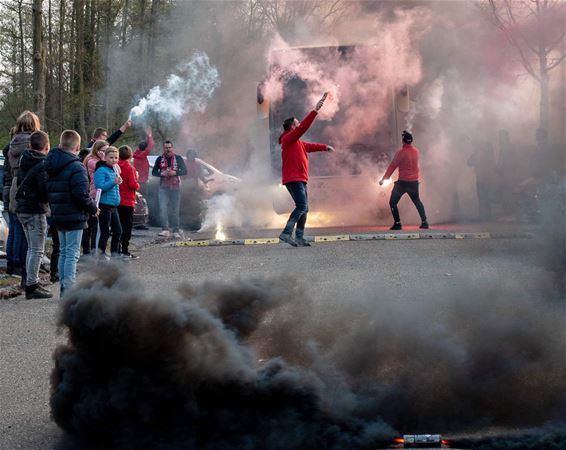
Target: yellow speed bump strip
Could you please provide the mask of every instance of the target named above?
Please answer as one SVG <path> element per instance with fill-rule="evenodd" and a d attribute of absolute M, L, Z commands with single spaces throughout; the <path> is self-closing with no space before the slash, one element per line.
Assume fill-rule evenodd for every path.
<path fill-rule="evenodd" d="M 207 240 L 196 240 L 194 241 L 184 241 L 176 242 L 173 246 L 180 247 L 190 247 L 209 246 L 211 241 Z"/>
<path fill-rule="evenodd" d="M 387 240 L 391 240 L 398 239 L 396 240 L 407 239 L 419 239 L 420 237 L 419 233 L 387 233 L 389 234 L 385 234 L 385 239 Z"/>
<path fill-rule="evenodd" d="M 315 242 L 329 242 L 342 241 L 346 241 L 350 240 L 350 236 L 348 235 L 333 235 L 329 236 L 315 236 L 314 239 Z"/>
<path fill-rule="evenodd" d="M 275 244 L 279 243 L 279 239 L 277 238 L 260 238 L 256 239 L 245 239 L 244 241 L 244 245 L 254 245 L 271 244 Z"/>
<path fill-rule="evenodd" d="M 455 233 L 455 238 L 458 239 L 487 239 L 491 238 L 490 233 Z"/>

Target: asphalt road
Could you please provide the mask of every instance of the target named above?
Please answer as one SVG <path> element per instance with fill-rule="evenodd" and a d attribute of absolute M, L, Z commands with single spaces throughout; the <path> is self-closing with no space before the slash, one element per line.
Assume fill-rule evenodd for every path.
<path fill-rule="evenodd" d="M 290 283 L 300 283 L 322 308 L 326 298 L 342 298 L 345 302 L 354 294 L 386 291 L 404 302 L 424 303 L 460 284 L 465 280 L 480 284 L 486 280 L 514 280 L 527 286 L 538 281 L 546 272 L 538 241 L 531 239 L 378 241 L 320 243 L 308 248 L 293 248 L 284 244 L 272 245 L 195 248 L 170 248 L 147 244 L 147 238 L 139 252 L 140 259 L 122 265 L 124 271 L 140 280 L 140 286 L 150 293 L 158 295 L 171 292 L 176 284 L 182 281 L 197 284 L 207 281 L 227 281 L 250 277 L 268 277 L 281 274 L 287 276 Z M 51 355 L 56 345 L 64 341 L 64 336 L 56 332 L 55 322 L 59 299 L 27 301 L 20 298 L 0 301 L 0 449 L 40 449 L 53 448 L 61 433 L 49 417 L 49 377 L 52 366 Z"/>

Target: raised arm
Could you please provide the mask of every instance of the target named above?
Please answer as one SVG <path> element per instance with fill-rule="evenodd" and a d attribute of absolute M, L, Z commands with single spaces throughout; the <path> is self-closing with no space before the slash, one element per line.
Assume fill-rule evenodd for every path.
<path fill-rule="evenodd" d="M 129 118 L 120 128 L 112 133 L 107 139 L 108 144 L 111 145 L 116 142 L 127 129 L 131 127 L 132 123 L 132 122 Z"/>

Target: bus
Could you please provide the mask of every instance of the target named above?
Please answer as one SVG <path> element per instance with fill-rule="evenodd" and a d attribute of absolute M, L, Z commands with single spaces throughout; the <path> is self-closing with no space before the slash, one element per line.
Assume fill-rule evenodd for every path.
<path fill-rule="evenodd" d="M 391 186 L 380 187 L 378 183 L 393 155 L 400 145 L 400 135 L 405 117 L 409 112 L 409 90 L 407 86 L 399 89 L 384 87 L 385 91 L 379 101 L 386 103 L 381 107 L 388 112 L 371 126 L 371 132 L 345 134 L 335 132 L 351 125 L 348 120 L 355 105 L 350 104 L 339 108 L 330 121 L 319 116 L 304 136 L 304 140 L 332 145 L 336 150 L 334 154 L 309 153 L 309 209 L 316 212 L 339 214 L 344 212 L 346 216 L 354 210 L 358 212 L 351 220 L 369 220 L 373 223 L 390 221 L 390 212 L 388 203 Z M 257 87 L 257 109 L 269 128 L 269 142 L 270 162 L 274 183 L 280 183 L 281 171 L 281 148 L 278 141 L 284 119 L 293 115 L 300 121 L 314 106 L 309 100 L 313 87 L 312 69 L 307 76 L 303 76 L 297 68 L 303 67 L 304 60 L 313 68 L 320 68 L 332 79 L 332 73 L 346 73 L 350 64 L 359 65 L 358 46 L 354 45 L 338 46 L 320 46 L 287 48 L 271 51 L 268 75 Z M 285 214 L 292 210 L 293 204 L 284 186 L 279 185 L 273 197 L 273 206 L 276 213 Z M 274 83 L 279 85 L 277 95 L 270 94 L 269 89 Z M 341 95 L 348 95 L 349 86 L 338 86 Z M 290 62 L 290 68 L 284 65 Z"/>

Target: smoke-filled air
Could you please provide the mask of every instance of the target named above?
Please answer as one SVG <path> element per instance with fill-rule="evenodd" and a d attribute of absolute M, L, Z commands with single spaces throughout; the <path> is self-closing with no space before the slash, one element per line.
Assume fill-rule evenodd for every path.
<path fill-rule="evenodd" d="M 136 92 L 140 102 L 131 106 L 131 118 L 139 123 L 157 124 L 182 153 L 189 148 L 196 149 L 200 158 L 243 180 L 238 193 L 226 200 L 212 200 L 202 229 L 213 228 L 219 220 L 226 227 L 279 226 L 291 207 L 285 200 L 279 205 L 277 185 L 280 181 L 280 148 L 277 142 L 283 118 L 296 115 L 299 120 L 311 110 L 324 91 L 330 94 L 307 138 L 332 144 L 338 150 L 334 156 L 311 154 L 311 175 L 349 178 L 351 182 L 336 181 L 332 193 L 317 190 L 313 179 L 311 213 L 316 224 L 383 224 L 389 220 L 387 200 L 390 190 L 376 185 L 399 146 L 402 129 L 412 131 L 421 154 L 422 196 L 432 220 L 438 223 L 473 218 L 477 208 L 473 169 L 466 164 L 476 148 L 490 141 L 497 149 L 499 129 L 507 130 L 518 162 L 514 171 L 528 179 L 536 146 L 535 129 L 541 126 L 538 110 L 538 81 L 526 70 L 518 53 L 494 24 L 487 3 L 459 1 L 338 2 L 334 5 L 314 1 L 308 7 L 308 2 L 277 2 L 280 9 L 257 2 L 178 2 L 167 21 L 168 37 L 161 37 L 162 53 L 170 56 L 158 69 L 164 81 L 146 92 Z M 110 82 L 118 90 L 132 90 L 125 75 L 136 63 L 121 50 L 115 50 Z M 549 73 L 550 106 L 565 95 L 560 66 Z M 555 149 L 563 148 L 564 142 L 560 113 L 543 126 L 549 129 Z M 561 13 L 544 19 L 548 33 L 559 32 Z M 542 159 L 551 166 L 561 159 L 556 150 Z M 531 23 L 516 24 L 525 28 L 523 37 L 533 32 Z"/>
<path fill-rule="evenodd" d="M 404 283 L 402 266 L 389 286 L 378 286 L 368 279 L 353 280 L 344 290 L 321 298 L 306 278 L 320 254 L 299 268 L 305 280 L 285 273 L 272 277 L 226 279 L 193 284 L 178 282 L 178 272 L 170 275 L 169 289 L 157 293 L 144 291 L 143 282 L 117 269 L 89 267 L 65 293 L 57 322 L 66 342 L 55 350 L 49 403 L 54 420 L 65 432 L 60 448 L 231 450 L 376 449 L 407 431 L 422 433 L 440 430 L 457 446 L 478 449 L 566 449 L 566 417 L 564 349 L 564 206 L 545 216 L 545 202 L 525 193 L 522 199 L 537 199 L 537 212 L 556 227 L 540 241 L 540 264 L 532 269 L 534 283 L 501 276 L 492 265 L 443 289 L 434 281 L 400 301 L 396 287 Z M 177 155 L 193 148 L 200 159 L 231 175 L 232 188 L 208 196 L 204 187 L 181 199 L 181 216 L 196 207 L 194 232 L 215 230 L 220 241 L 237 227 L 240 231 L 277 228 L 283 226 L 294 204 L 281 180 L 281 132 L 284 119 L 296 118 L 300 123 L 326 92 L 326 99 L 315 122 L 302 139 L 324 143 L 337 151 L 309 153 L 309 226 L 391 225 L 390 186 L 378 184 L 399 147 L 403 130 L 411 132 L 420 156 L 420 193 L 431 224 L 462 223 L 478 216 L 477 183 L 482 170 L 497 175 L 489 164 L 473 169 L 470 157 L 479 147 L 492 146 L 501 151 L 501 135 L 508 135 L 514 163 L 506 172 L 516 175 L 522 190 L 537 183 L 536 167 L 551 181 L 564 171 L 564 67 L 551 50 L 545 100 L 540 96 L 541 80 L 501 30 L 487 1 L 167 1 L 166 32 L 156 37 L 154 79 L 134 83 L 126 74 L 147 70 L 137 66 L 135 41 L 110 51 L 107 93 L 131 92 L 130 103 L 120 105 L 139 133 L 151 126 L 156 142 L 153 155 L 161 154 L 163 141 L 172 140 Z M 564 31 L 564 8 L 544 20 L 544 30 Z M 400 203 L 404 222 L 419 222 L 412 203 Z M 536 30 L 516 17 L 521 36 L 528 40 Z M 544 153 L 534 130 L 548 130 Z M 519 206 L 508 213 L 518 217 L 533 206 Z M 538 107 L 545 102 L 552 114 L 544 116 Z M 560 194 L 550 188 L 547 203 Z M 170 172 L 166 159 L 159 176 Z M 464 258 L 457 252 L 437 257 Z"/>
<path fill-rule="evenodd" d="M 179 285 L 178 291 L 146 296 L 137 281 L 102 267 L 83 279 L 63 304 L 58 324 L 68 331 L 68 344 L 57 348 L 52 379 L 51 410 L 56 423 L 69 433 L 61 445 L 95 445 L 99 448 L 274 449 L 375 449 L 406 429 L 422 432 L 437 430 L 475 448 L 563 448 L 564 390 L 563 363 L 557 356 L 563 351 L 563 304 L 543 287 L 555 285 L 549 272 L 541 271 L 540 283 L 525 290 L 489 277 L 481 277 L 483 287 L 471 286 L 472 281 L 461 280 L 458 288 L 442 292 L 424 290 L 412 301 L 399 301 L 394 291 L 366 286 L 347 297 L 325 298 L 323 311 L 307 288 L 287 277 Z"/>

